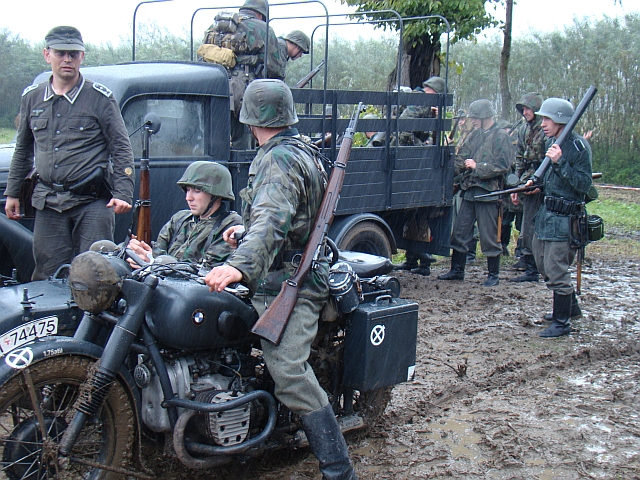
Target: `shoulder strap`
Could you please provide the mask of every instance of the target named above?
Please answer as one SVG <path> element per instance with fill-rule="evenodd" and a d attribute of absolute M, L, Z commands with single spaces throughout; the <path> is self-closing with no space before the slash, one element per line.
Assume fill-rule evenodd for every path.
<path fill-rule="evenodd" d="M 222 224 L 231 214 L 231 211 L 224 211 L 220 212 L 219 216 L 211 230 L 211 231 L 204 245 L 204 251 L 205 253 L 213 242 L 216 233 Z"/>
<path fill-rule="evenodd" d="M 167 250 L 174 242 L 178 234 L 191 216 L 191 212 L 189 212 L 189 214 L 184 217 L 173 231 L 169 241 L 168 243 Z"/>

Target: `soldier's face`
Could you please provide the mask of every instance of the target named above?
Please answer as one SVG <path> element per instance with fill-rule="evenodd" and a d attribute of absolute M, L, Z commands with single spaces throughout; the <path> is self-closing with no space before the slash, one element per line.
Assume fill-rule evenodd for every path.
<path fill-rule="evenodd" d="M 293 60 L 300 58 L 303 54 L 302 50 L 299 46 L 287 41 L 288 53 L 289 57 Z"/>
<path fill-rule="evenodd" d="M 522 108 L 522 114 L 526 121 L 530 122 L 534 119 L 535 115 L 534 111 L 531 108 L 524 106 Z"/>
<path fill-rule="evenodd" d="M 196 188 L 192 187 L 187 187 L 186 192 L 186 199 L 188 206 L 190 210 L 194 216 L 201 216 L 205 214 L 207 210 L 207 208 L 213 197 L 211 194 L 202 191 Z"/>
<path fill-rule="evenodd" d="M 564 125 L 555 123 L 554 121 L 547 117 L 543 117 L 542 122 L 542 128 L 544 132 L 547 137 L 557 137 L 564 127 Z"/>
<path fill-rule="evenodd" d="M 68 51 L 49 48 L 44 50 L 43 52 L 45 60 L 50 64 L 54 75 L 64 80 L 72 80 L 78 77 L 80 65 L 81 65 L 84 58 L 84 52 L 80 51 Z"/>

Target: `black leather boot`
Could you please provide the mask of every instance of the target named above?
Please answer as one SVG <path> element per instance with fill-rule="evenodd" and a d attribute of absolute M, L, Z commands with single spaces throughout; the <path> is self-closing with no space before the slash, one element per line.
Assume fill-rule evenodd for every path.
<path fill-rule="evenodd" d="M 445 274 L 437 276 L 439 280 L 464 280 L 464 274 L 466 262 L 466 254 L 455 250 L 453 250 L 451 262 L 451 268 L 449 272 Z"/>
<path fill-rule="evenodd" d="M 410 271 L 410 270 L 419 266 L 418 261 L 418 254 L 410 251 L 405 251 L 405 261 L 399 264 L 393 266 L 393 270 L 406 270 Z"/>
<path fill-rule="evenodd" d="M 572 295 L 561 295 L 555 292 L 554 291 L 553 304 L 553 319 L 551 324 L 546 329 L 539 333 L 539 336 L 545 338 L 552 338 L 567 335 L 571 332 L 570 318 Z"/>
<path fill-rule="evenodd" d="M 324 480 L 357 480 L 357 476 L 349 459 L 347 446 L 330 403 L 323 408 L 302 416 L 303 427 L 312 450 L 319 462 L 319 467 Z"/>
<path fill-rule="evenodd" d="M 535 262 L 534 255 L 524 255 L 525 273 L 521 276 L 514 278 L 508 280 L 514 282 L 539 282 L 539 274 Z"/>
<path fill-rule="evenodd" d="M 580 308 L 577 297 L 575 291 L 571 296 L 571 308 L 570 319 L 575 320 L 581 318 L 582 316 L 581 308 Z M 544 320 L 549 322 L 553 321 L 553 313 L 548 313 L 543 316 Z"/>
<path fill-rule="evenodd" d="M 435 262 L 435 258 L 433 255 L 426 253 L 420 253 L 418 255 L 420 266 L 411 269 L 411 273 L 412 273 L 424 276 L 429 276 L 431 272 L 430 267 L 431 263 Z"/>
<path fill-rule="evenodd" d="M 486 287 L 490 287 L 497 286 L 499 283 L 499 281 L 500 255 L 495 257 L 487 257 L 488 269 L 488 275 L 487 280 L 482 285 Z"/>

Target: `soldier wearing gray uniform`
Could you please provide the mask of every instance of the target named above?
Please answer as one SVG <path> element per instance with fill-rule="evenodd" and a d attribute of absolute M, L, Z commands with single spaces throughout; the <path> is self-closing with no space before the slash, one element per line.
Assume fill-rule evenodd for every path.
<path fill-rule="evenodd" d="M 324 194 L 326 175 L 313 147 L 302 141 L 293 125 L 298 121 L 291 92 L 284 82 L 277 80 L 255 80 L 247 89 L 240 117 L 242 122 L 249 125 L 260 147 L 250 167 L 248 185 L 241 193 L 243 204 L 242 216 L 246 233 L 239 245 L 232 239 L 237 227 L 228 230 L 224 235 L 237 248 L 224 265 L 213 269 L 204 279 L 211 290 L 222 291 L 229 283 L 241 281 L 257 294 L 252 301 L 261 314 L 280 291 L 281 282 L 293 274 L 292 256 L 304 249 Z M 329 266 L 326 258 L 320 258 L 300 287 L 298 298 L 280 344 L 276 346 L 266 341 L 262 341 L 265 362 L 275 383 L 275 395 L 294 413 L 300 415 L 304 429 L 313 451 L 319 461 L 323 479 L 357 479 L 348 456 L 348 450 L 326 393 L 320 386 L 307 360 L 317 331 L 320 312 L 329 295 L 328 276 Z"/>
<path fill-rule="evenodd" d="M 572 242 L 572 224 L 575 215 L 582 208 L 585 197 L 592 185 L 592 160 L 590 144 L 583 138 L 573 131 L 561 146 L 553 143 L 557 139 L 574 112 L 573 104 L 561 98 L 547 98 L 536 113 L 542 117 L 542 128 L 548 138 L 546 156 L 551 159 L 551 163 L 543 179 L 543 188 L 544 200 L 536 216 L 532 246 L 537 266 L 548 288 L 553 291 L 553 312 L 551 318 L 551 325 L 539 334 L 542 337 L 556 337 L 569 334 L 571 330 L 570 319 L 581 314 L 569 270 L 579 247 Z M 531 179 L 526 185 L 533 184 Z"/>
<path fill-rule="evenodd" d="M 177 183 L 184 191 L 189 209 L 179 211 L 164 225 L 152 247 L 133 237 L 127 246 L 144 259 L 167 254 L 181 261 L 199 263 L 209 269 L 224 262 L 233 251 L 223 238 L 223 232 L 233 225 L 242 225 L 242 219 L 237 213 L 226 210 L 222 200 L 234 200 L 231 175 L 225 167 L 215 162 L 197 161 L 189 165 Z"/>
<path fill-rule="evenodd" d="M 475 196 L 502 189 L 503 177 L 510 171 L 513 155 L 513 148 L 510 137 L 504 129 L 500 129 L 494 121 L 495 111 L 489 100 L 482 99 L 475 101 L 471 104 L 467 115 L 476 128 L 469 135 L 455 157 L 455 175 L 463 173 L 460 178 L 460 186 L 462 202 L 454 223 L 451 244 L 453 250 L 450 271 L 437 277 L 442 280 L 463 280 L 469 243 L 472 239 L 474 224 L 477 220 L 481 248 L 488 260 L 488 276 L 483 285 L 489 287 L 499 284 L 499 276 L 500 256 L 502 252 L 502 245 L 497 237 L 499 202 L 494 198 L 475 199 Z"/>
<path fill-rule="evenodd" d="M 93 242 L 104 239 L 113 241 L 114 215 L 128 212 L 131 208 L 134 184 L 133 153 L 119 107 L 110 90 L 104 86 L 86 79 L 80 73 L 80 66 L 84 57 L 84 46 L 80 32 L 73 27 L 61 26 L 51 30 L 45 38 L 44 59 L 51 65 L 52 74 L 48 82 L 28 87 L 23 93 L 16 145 L 5 192 L 7 199 L 5 209 L 8 218 L 16 220 L 20 218 L 19 192 L 22 183 L 32 169 L 34 157 L 39 180 L 32 197 L 32 204 L 36 211 L 33 240 L 33 250 L 35 262 L 34 280 L 45 279 L 77 255 L 88 250 Z"/>
<path fill-rule="evenodd" d="M 517 109 L 527 122 L 519 129 L 516 157 L 516 171 L 521 184 L 525 184 L 533 175 L 544 159 L 546 150 L 545 143 L 546 138 L 542 126 L 542 118 L 536 114 L 542 104 L 542 96 L 538 93 L 528 93 L 523 96 L 516 105 Z M 510 195 L 514 204 L 522 203 L 523 213 L 521 232 L 523 260 L 525 267 L 525 274 L 509 280 L 515 282 L 538 282 L 539 275 L 532 249 L 532 244 L 534 225 L 534 218 L 543 200 L 543 194 L 537 189 L 532 192 Z"/>

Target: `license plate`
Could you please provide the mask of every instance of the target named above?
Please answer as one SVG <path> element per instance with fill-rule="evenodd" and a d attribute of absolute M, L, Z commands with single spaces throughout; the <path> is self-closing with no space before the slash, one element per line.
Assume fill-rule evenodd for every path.
<path fill-rule="evenodd" d="M 58 316 L 51 316 L 42 318 L 24 324 L 4 334 L 0 339 L 0 353 L 5 354 L 20 346 L 39 338 L 57 334 L 58 328 Z"/>

